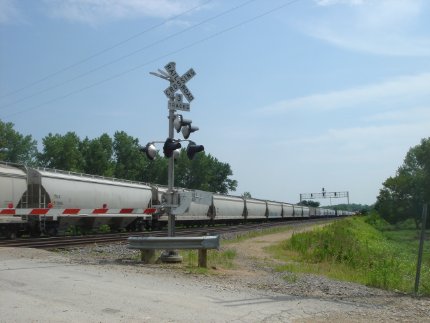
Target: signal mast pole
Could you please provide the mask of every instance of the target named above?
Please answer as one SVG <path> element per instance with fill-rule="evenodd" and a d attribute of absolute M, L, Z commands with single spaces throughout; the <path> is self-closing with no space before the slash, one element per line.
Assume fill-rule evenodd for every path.
<path fill-rule="evenodd" d="M 170 85 L 163 91 L 168 99 L 169 120 L 168 137 L 163 148 L 165 156 L 169 158 L 168 169 L 168 189 L 166 193 L 166 211 L 168 218 L 168 237 L 175 237 L 175 215 L 173 211 L 174 206 L 178 206 L 179 199 L 174 190 L 174 160 L 175 154 L 173 150 L 181 147 L 178 140 L 176 143 L 174 138 L 175 118 L 179 117 L 175 114 L 176 110 L 190 111 L 190 103 L 182 102 L 183 95 L 190 102 L 194 99 L 193 95 L 186 85 L 187 82 L 196 75 L 195 71 L 191 68 L 184 75 L 180 76 L 176 71 L 176 62 L 170 62 L 164 67 L 165 71 L 158 68 L 158 72 L 149 72 L 153 75 L 169 81 Z M 174 250 L 165 250 L 161 256 L 161 260 L 165 262 L 182 262 L 182 257 Z M 198 130 L 198 127 L 193 127 L 189 124 L 192 122 L 188 119 L 187 130 L 184 135 L 186 140 L 191 132 Z M 189 146 L 196 151 L 201 151 L 204 149 L 201 145 L 200 150 L 196 150 L 199 147 L 194 144 Z M 184 125 L 182 116 L 180 116 L 179 129 Z M 175 94 L 179 89 L 183 94 Z"/>
<path fill-rule="evenodd" d="M 168 169 L 168 179 L 167 204 L 170 206 L 167 208 L 168 222 L 168 236 L 171 237 L 175 236 L 175 216 L 172 212 L 173 198 L 174 192 L 173 187 L 174 189 L 174 155 L 169 158 Z M 173 139 L 174 137 L 174 127 L 173 122 L 175 117 L 174 110 L 169 109 L 169 131 L 168 138 Z"/>

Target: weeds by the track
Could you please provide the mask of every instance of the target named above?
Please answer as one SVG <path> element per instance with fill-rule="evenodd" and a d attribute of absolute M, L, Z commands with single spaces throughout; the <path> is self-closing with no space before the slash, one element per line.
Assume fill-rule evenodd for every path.
<path fill-rule="evenodd" d="M 413 291 L 416 269 L 418 244 L 416 230 L 404 232 L 404 230 L 382 231 L 384 227 L 391 229 L 382 221 L 373 215 L 369 217 L 358 217 L 348 218 L 334 223 L 325 227 L 308 232 L 294 234 L 292 238 L 268 249 L 276 258 L 283 260 L 286 264 L 276 268 L 277 270 L 296 273 L 301 272 L 321 274 L 337 279 L 357 282 L 371 286 L 410 293 Z M 420 292 L 425 295 L 430 295 L 430 246 L 428 242 L 421 272 L 421 283 Z"/>
<path fill-rule="evenodd" d="M 208 250 L 207 256 L 207 260 L 208 268 L 200 268 L 195 266 L 198 262 L 198 250 L 193 250 L 181 251 L 180 254 L 183 258 L 183 262 L 186 266 L 189 271 L 195 273 L 207 273 L 211 269 L 221 268 L 226 269 L 230 269 L 234 268 L 234 259 L 236 256 L 236 251 L 232 249 L 228 249 L 219 251 L 213 250 Z"/>
<path fill-rule="evenodd" d="M 180 251 L 180 254 L 183 258 L 183 263 L 189 272 L 206 274 L 213 269 L 235 269 L 234 260 L 236 256 L 236 251 L 230 247 L 230 246 L 256 237 L 284 232 L 293 230 L 294 227 L 290 225 L 268 228 L 251 231 L 238 233 L 232 238 L 222 240 L 222 246 L 221 251 L 212 250 L 208 250 L 208 269 L 197 267 L 198 259 L 198 251 L 194 250 Z M 305 221 L 302 225 L 308 225 Z"/>
<path fill-rule="evenodd" d="M 246 232 L 238 234 L 233 238 L 228 240 L 223 241 L 226 245 L 245 241 L 245 240 L 261 236 L 283 232 L 289 231 L 293 229 L 293 227 L 289 226 L 279 226 L 281 227 L 276 227 L 258 230 Z"/>

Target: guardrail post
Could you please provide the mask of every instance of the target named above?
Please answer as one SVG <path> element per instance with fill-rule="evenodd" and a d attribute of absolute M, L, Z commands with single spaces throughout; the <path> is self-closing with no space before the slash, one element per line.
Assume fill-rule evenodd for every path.
<path fill-rule="evenodd" d="M 207 249 L 199 249 L 198 252 L 198 267 L 205 268 L 207 268 Z"/>
<path fill-rule="evenodd" d="M 150 264 L 154 264 L 156 261 L 155 250 L 147 249 L 143 250 L 141 250 L 141 260 L 143 263 Z"/>
<path fill-rule="evenodd" d="M 219 249 L 220 243 L 220 235 L 216 236 L 186 237 L 128 237 L 128 249 L 137 249 L 141 251 L 141 260 L 145 263 L 155 263 L 156 261 L 155 250 L 163 249 L 167 250 L 172 249 L 198 249 L 198 267 L 207 268 L 207 249 Z"/>

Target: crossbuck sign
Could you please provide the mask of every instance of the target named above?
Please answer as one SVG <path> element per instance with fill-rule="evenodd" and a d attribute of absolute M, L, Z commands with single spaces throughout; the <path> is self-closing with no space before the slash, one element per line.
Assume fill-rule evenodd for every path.
<path fill-rule="evenodd" d="M 194 98 L 191 92 L 185 84 L 196 75 L 196 72 L 191 68 L 185 73 L 181 76 L 176 72 L 176 62 L 171 62 L 164 66 L 169 76 L 170 85 L 164 92 L 167 97 L 172 101 L 174 101 L 175 97 L 174 98 L 176 90 L 180 90 L 187 100 L 191 102 Z M 180 103 L 176 99 L 175 105 L 180 107 L 176 109 L 182 110 L 189 111 L 189 104 L 187 109 L 181 109 Z"/>

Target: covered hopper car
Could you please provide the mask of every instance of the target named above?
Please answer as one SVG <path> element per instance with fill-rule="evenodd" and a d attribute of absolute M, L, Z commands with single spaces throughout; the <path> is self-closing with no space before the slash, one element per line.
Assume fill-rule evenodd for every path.
<path fill-rule="evenodd" d="M 161 227 L 167 225 L 167 216 L 159 206 L 163 204 L 163 195 L 168 188 L 162 186 L 144 183 L 43 168 L 36 168 L 0 162 L 0 235 L 13 237 L 25 233 L 36 235 L 43 233 L 53 235 L 73 229 L 97 230 L 106 225 L 111 230 L 141 230 Z M 196 225 L 219 223 L 238 223 L 248 221 L 263 221 L 302 218 L 336 216 L 336 211 L 319 208 L 312 208 L 280 202 L 211 193 L 204 193 L 211 198 L 208 204 L 192 202 L 184 213 L 177 216 L 177 224 Z M 342 211 L 342 215 L 350 215 L 351 212 Z"/>

